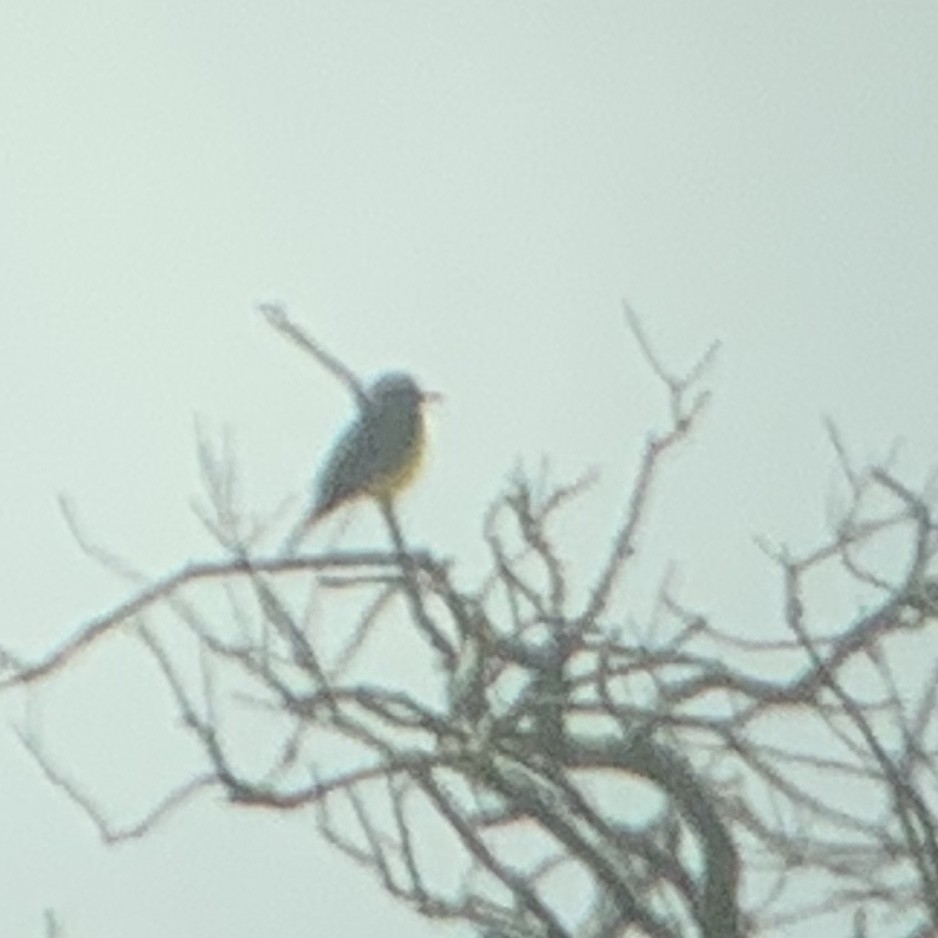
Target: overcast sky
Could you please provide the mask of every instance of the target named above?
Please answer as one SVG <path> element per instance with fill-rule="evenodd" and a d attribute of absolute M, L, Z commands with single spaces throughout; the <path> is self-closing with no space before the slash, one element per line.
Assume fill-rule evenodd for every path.
<path fill-rule="evenodd" d="M 69 494 L 92 534 L 153 576 L 213 550 L 188 508 L 198 485 L 193 422 L 234 431 L 248 508 L 262 513 L 303 492 L 321 451 L 350 408 L 339 386 L 263 323 L 254 304 L 272 298 L 362 375 L 402 366 L 447 397 L 435 415 L 434 458 L 402 511 L 410 536 L 464 562 L 467 582 L 479 557 L 480 515 L 519 461 L 534 469 L 545 455 L 560 480 L 596 466 L 602 475 L 572 534 L 587 557 L 602 550 L 647 433 L 665 414 L 664 399 L 625 329 L 620 303 L 629 300 L 664 359 L 682 368 L 717 338 L 722 344 L 711 407 L 692 445 L 674 462 L 645 543 L 651 575 L 670 558 L 680 562 L 682 593 L 732 628 L 763 635 L 778 627 L 779 577 L 752 543 L 754 533 L 805 548 L 822 533 L 836 471 L 820 420 L 834 417 L 859 461 L 881 457 L 901 438 L 900 474 L 918 484 L 938 456 L 935 361 L 938 344 L 938 5 L 928 0 L 503 2 L 178 2 L 7 0 L 0 10 L 0 424 L 3 443 L 2 644 L 36 656 L 128 593 L 128 586 L 94 568 L 68 535 L 56 499 Z M 318 841 L 312 817 L 250 814 L 206 798 L 142 842 L 106 849 L 88 822 L 43 779 L 8 729 L 0 731 L 0 935 L 39 935 L 43 908 L 60 914 L 69 938 L 345 934 L 439 935 L 441 931 L 385 899 L 377 885 Z M 49 745 L 122 819 L 130 819 L 193 763 L 151 669 L 116 641 L 32 703 Z M 362 507 L 346 536 L 367 544 L 382 534 Z M 5 699 L 4 727 L 24 716 L 24 698 Z"/>

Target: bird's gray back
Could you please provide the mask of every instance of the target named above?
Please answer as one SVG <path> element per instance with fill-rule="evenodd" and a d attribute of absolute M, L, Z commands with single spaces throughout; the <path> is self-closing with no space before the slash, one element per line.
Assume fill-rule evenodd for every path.
<path fill-rule="evenodd" d="M 353 424 L 346 429 L 327 461 L 318 479 L 314 514 L 322 515 L 345 500 L 380 486 L 382 481 L 397 474 L 406 467 L 420 441 L 422 419 L 419 400 L 402 399 L 400 395 L 374 399 Z"/>

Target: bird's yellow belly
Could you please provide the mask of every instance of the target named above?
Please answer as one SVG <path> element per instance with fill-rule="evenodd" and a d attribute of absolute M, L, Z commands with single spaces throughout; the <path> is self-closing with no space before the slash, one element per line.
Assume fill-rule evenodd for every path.
<path fill-rule="evenodd" d="M 369 484 L 365 488 L 368 494 L 379 499 L 391 499 L 409 486 L 416 478 L 424 463 L 426 451 L 426 433 L 425 428 L 422 424 L 418 433 L 418 438 L 411 450 L 408 460 L 393 471 L 382 475 Z"/>

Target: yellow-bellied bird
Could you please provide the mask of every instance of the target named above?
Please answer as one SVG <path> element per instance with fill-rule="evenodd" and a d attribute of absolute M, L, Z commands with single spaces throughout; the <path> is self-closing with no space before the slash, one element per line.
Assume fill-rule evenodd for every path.
<path fill-rule="evenodd" d="M 310 527 L 345 503 L 366 496 L 381 500 L 391 500 L 416 479 L 424 460 L 427 434 L 423 404 L 439 398 L 438 394 L 423 391 L 412 377 L 406 373 L 392 372 L 381 376 L 367 389 L 366 398 L 356 418 L 341 435 L 326 459 L 317 478 L 312 506 L 287 543 L 287 551 L 295 549 Z"/>

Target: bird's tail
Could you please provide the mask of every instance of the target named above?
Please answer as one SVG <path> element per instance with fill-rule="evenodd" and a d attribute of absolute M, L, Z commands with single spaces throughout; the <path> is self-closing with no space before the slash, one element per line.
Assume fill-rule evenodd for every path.
<path fill-rule="evenodd" d="M 338 506 L 337 504 L 326 504 L 308 511 L 294 527 L 284 541 L 281 548 L 281 554 L 285 556 L 293 556 L 298 550 L 302 543 L 308 536 L 313 528 L 322 520 L 333 513 Z M 339 530 L 344 530 L 347 523 Z"/>
<path fill-rule="evenodd" d="M 284 542 L 281 548 L 281 553 L 285 556 L 293 556 L 298 550 L 303 541 L 308 535 L 311 529 L 320 516 L 316 513 L 307 513 L 300 520 L 291 530 Z"/>

